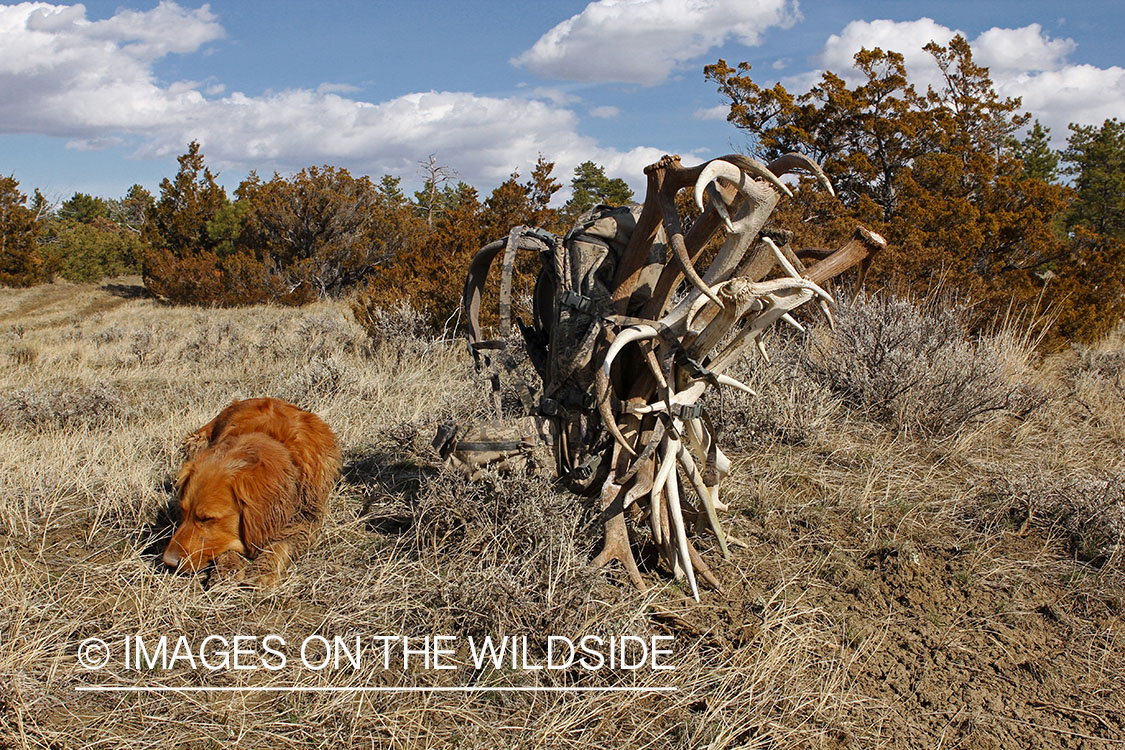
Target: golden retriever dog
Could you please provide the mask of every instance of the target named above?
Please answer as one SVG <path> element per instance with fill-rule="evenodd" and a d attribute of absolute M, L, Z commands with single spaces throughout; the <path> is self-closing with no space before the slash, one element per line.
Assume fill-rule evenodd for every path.
<path fill-rule="evenodd" d="M 334 433 L 319 417 L 277 398 L 258 398 L 234 402 L 209 423 L 187 437 L 183 449 L 185 460 L 177 479 L 181 520 L 163 555 L 164 564 L 177 570 L 198 571 L 214 562 L 213 580 L 228 578 L 267 587 L 274 585 L 291 561 L 310 545 L 325 516 L 328 496 L 340 472 L 340 453 Z"/>

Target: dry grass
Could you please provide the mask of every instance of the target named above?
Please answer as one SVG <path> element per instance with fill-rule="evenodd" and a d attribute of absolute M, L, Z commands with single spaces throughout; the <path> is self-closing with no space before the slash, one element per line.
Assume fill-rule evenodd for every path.
<path fill-rule="evenodd" d="M 1059 746 L 1125 740 L 1119 685 L 1125 677 L 1121 631 L 1121 484 L 1125 431 L 1121 339 L 1038 363 L 1018 331 L 951 346 L 934 367 L 993 395 L 1034 394 L 1027 408 L 989 408 L 953 424 L 938 412 L 949 396 L 925 380 L 903 405 L 880 410 L 816 379 L 838 341 L 817 328 L 811 341 L 783 336 L 770 343 L 774 364 L 742 372 L 764 395 L 758 402 L 725 397 L 723 419 L 736 468 L 724 488 L 730 529 L 743 543 L 730 563 L 708 550 L 726 590 L 693 604 L 677 584 L 652 571 L 650 592 L 640 594 L 586 565 L 600 538 L 596 508 L 535 478 L 495 477 L 474 485 L 437 467 L 427 442 L 443 420 L 474 421 L 487 413 L 486 390 L 460 345 L 421 338 L 405 310 L 369 322 L 378 335 L 369 338 L 343 305 L 237 310 L 174 309 L 132 297 L 125 283 L 113 290 L 68 284 L 0 294 L 0 748 L 623 747 L 633 748 Z M 181 439 L 234 398 L 278 395 L 319 413 L 341 437 L 346 466 L 321 543 L 295 564 L 276 591 L 258 592 L 167 574 L 156 563 Z M 294 645 L 310 635 L 527 635 L 532 655 L 541 655 L 547 635 L 672 635 L 675 671 L 473 669 L 461 655 L 454 670 L 382 669 L 382 662 L 322 671 L 85 671 L 77 664 L 76 647 L 86 638 L 273 634 Z M 75 687 L 99 683 L 165 686 L 431 686 L 676 687 L 675 693 L 566 692 L 560 693 L 79 693 Z M 955 359 L 989 357 L 983 370 Z"/>

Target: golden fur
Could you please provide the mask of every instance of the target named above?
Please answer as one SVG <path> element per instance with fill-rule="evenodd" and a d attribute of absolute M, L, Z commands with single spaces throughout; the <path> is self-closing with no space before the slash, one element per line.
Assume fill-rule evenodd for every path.
<path fill-rule="evenodd" d="M 214 561 L 216 576 L 253 581 L 262 587 L 274 584 L 291 560 L 310 544 L 325 516 L 328 496 L 340 472 L 340 452 L 333 432 L 320 418 L 280 399 L 259 398 L 234 402 L 209 423 L 187 437 L 184 444 L 185 461 L 177 479 L 181 520 L 162 557 L 166 566 L 197 572 Z"/>

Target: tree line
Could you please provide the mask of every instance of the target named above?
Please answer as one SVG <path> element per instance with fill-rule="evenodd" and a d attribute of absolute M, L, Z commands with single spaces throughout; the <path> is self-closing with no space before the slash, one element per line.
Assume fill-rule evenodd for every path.
<path fill-rule="evenodd" d="M 804 152 L 823 164 L 838 190 L 835 198 L 802 183 L 774 215 L 774 226 L 795 232 L 794 247 L 838 247 L 859 222 L 883 234 L 891 246 L 872 271 L 874 284 L 918 294 L 941 291 L 977 302 L 982 321 L 1015 307 L 1039 305 L 1057 317 L 1056 332 L 1065 339 L 1090 340 L 1115 325 L 1125 312 L 1125 126 L 1113 118 L 1098 126 L 1071 125 L 1066 149 L 1051 150 L 1048 130 L 1019 112 L 1020 100 L 998 96 L 987 69 L 974 63 L 970 46 L 960 35 L 947 44 L 926 46 L 941 73 L 941 85 L 920 91 L 909 81 L 901 54 L 877 49 L 859 51 L 854 60 L 862 80 L 853 86 L 830 71 L 807 93 L 796 97 L 780 84 L 765 89 L 753 81 L 747 62 L 731 67 L 722 59 L 703 71 L 730 104 L 729 121 L 747 133 L 749 152 L 764 161 L 791 151 Z M 590 161 L 574 169 L 571 200 L 559 209 L 550 205 L 561 185 L 543 156 L 525 179 L 515 173 L 484 197 L 432 157 L 422 164 L 426 184 L 408 196 L 395 176 L 373 179 L 327 165 L 265 180 L 252 172 L 229 197 L 193 141 L 179 160 L 179 172 L 161 183 L 157 197 L 136 185 L 120 200 L 78 194 L 54 207 L 36 190 L 28 199 L 12 177 L 0 178 L 0 285 L 28 285 L 59 277 L 80 281 L 140 271 L 150 292 L 172 303 L 209 305 L 292 304 L 348 295 L 369 309 L 406 298 L 439 326 L 457 310 L 465 270 L 476 249 L 522 223 L 564 232 L 581 213 L 598 203 L 623 204 L 634 198 L 627 185 Z"/>
<path fill-rule="evenodd" d="M 1097 126 L 1071 125 L 1065 150 L 1051 150 L 1048 130 L 1035 121 L 1022 139 L 1016 136 L 1027 128 L 1030 117 L 1019 112 L 1020 99 L 999 97 L 986 68 L 974 63 L 969 43 L 958 35 L 946 47 L 932 42 L 926 48 L 941 74 L 941 85 L 920 92 L 908 79 L 902 54 L 877 49 L 857 52 L 854 65 L 864 79 L 853 87 L 830 71 L 807 94 L 795 96 L 780 84 L 765 89 L 754 82 L 746 62 L 733 67 L 722 60 L 704 70 L 730 104 L 728 121 L 749 134 L 750 151 L 764 160 L 795 150 L 821 161 L 837 189 L 836 200 L 816 190 L 799 190 L 794 201 L 782 202 L 779 221 L 796 234 L 795 246 L 837 247 L 860 222 L 886 236 L 890 248 L 873 268 L 874 283 L 920 294 L 939 290 L 978 303 L 984 319 L 1004 313 L 1011 306 L 1038 305 L 1057 317 L 1056 333 L 1064 338 L 1090 340 L 1116 325 L 1125 311 L 1125 130 L 1116 118 Z"/>
<path fill-rule="evenodd" d="M 624 204 L 634 197 L 625 181 L 606 177 L 603 167 L 588 161 L 574 169 L 571 198 L 561 209 L 549 206 L 561 183 L 553 176 L 554 164 L 541 157 L 526 181 L 516 172 L 482 200 L 475 187 L 451 179 L 452 171 L 429 159 L 424 187 L 408 197 L 398 177 L 386 175 L 377 182 L 334 166 L 308 167 L 295 174 L 264 180 L 252 171 L 229 197 L 205 162 L 197 141 L 180 157 L 177 175 L 163 180 L 155 197 L 137 184 L 119 201 L 79 193 L 54 208 L 37 189 L 29 201 L 11 176 L 0 181 L 0 284 L 23 287 L 60 277 L 77 282 L 140 272 L 149 291 L 170 303 L 228 306 L 270 303 L 293 305 L 360 293 L 370 304 L 389 305 L 404 295 L 437 324 L 455 311 L 468 262 L 476 249 L 520 223 L 560 230 L 597 203 Z"/>

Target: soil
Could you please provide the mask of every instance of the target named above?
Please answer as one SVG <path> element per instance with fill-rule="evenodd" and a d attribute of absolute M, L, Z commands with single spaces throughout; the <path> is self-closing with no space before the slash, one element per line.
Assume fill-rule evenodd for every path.
<path fill-rule="evenodd" d="M 669 618 L 674 630 L 690 632 L 725 647 L 736 645 L 765 602 L 784 587 L 784 596 L 800 596 L 804 605 L 819 609 L 841 632 L 825 646 L 825 656 L 845 659 L 849 691 L 860 697 L 844 726 L 868 726 L 891 747 L 934 748 L 1096 748 L 1125 746 L 1125 685 L 1120 682 L 1125 661 L 1125 610 L 1120 588 L 1108 587 L 1098 572 L 1058 559 L 1046 530 L 990 536 L 987 550 L 934 532 L 925 540 L 863 551 L 846 549 L 852 538 L 841 520 L 834 531 L 818 527 L 816 543 L 806 544 L 800 535 L 789 540 L 763 526 L 748 529 L 752 548 L 735 551 L 733 563 L 715 568 L 728 596 L 720 607 L 685 607 Z M 839 733 L 837 748 L 866 748 L 870 739 Z M 785 574 L 778 574 L 777 560 L 795 553 Z M 804 569 L 795 579 L 792 567 Z"/>

